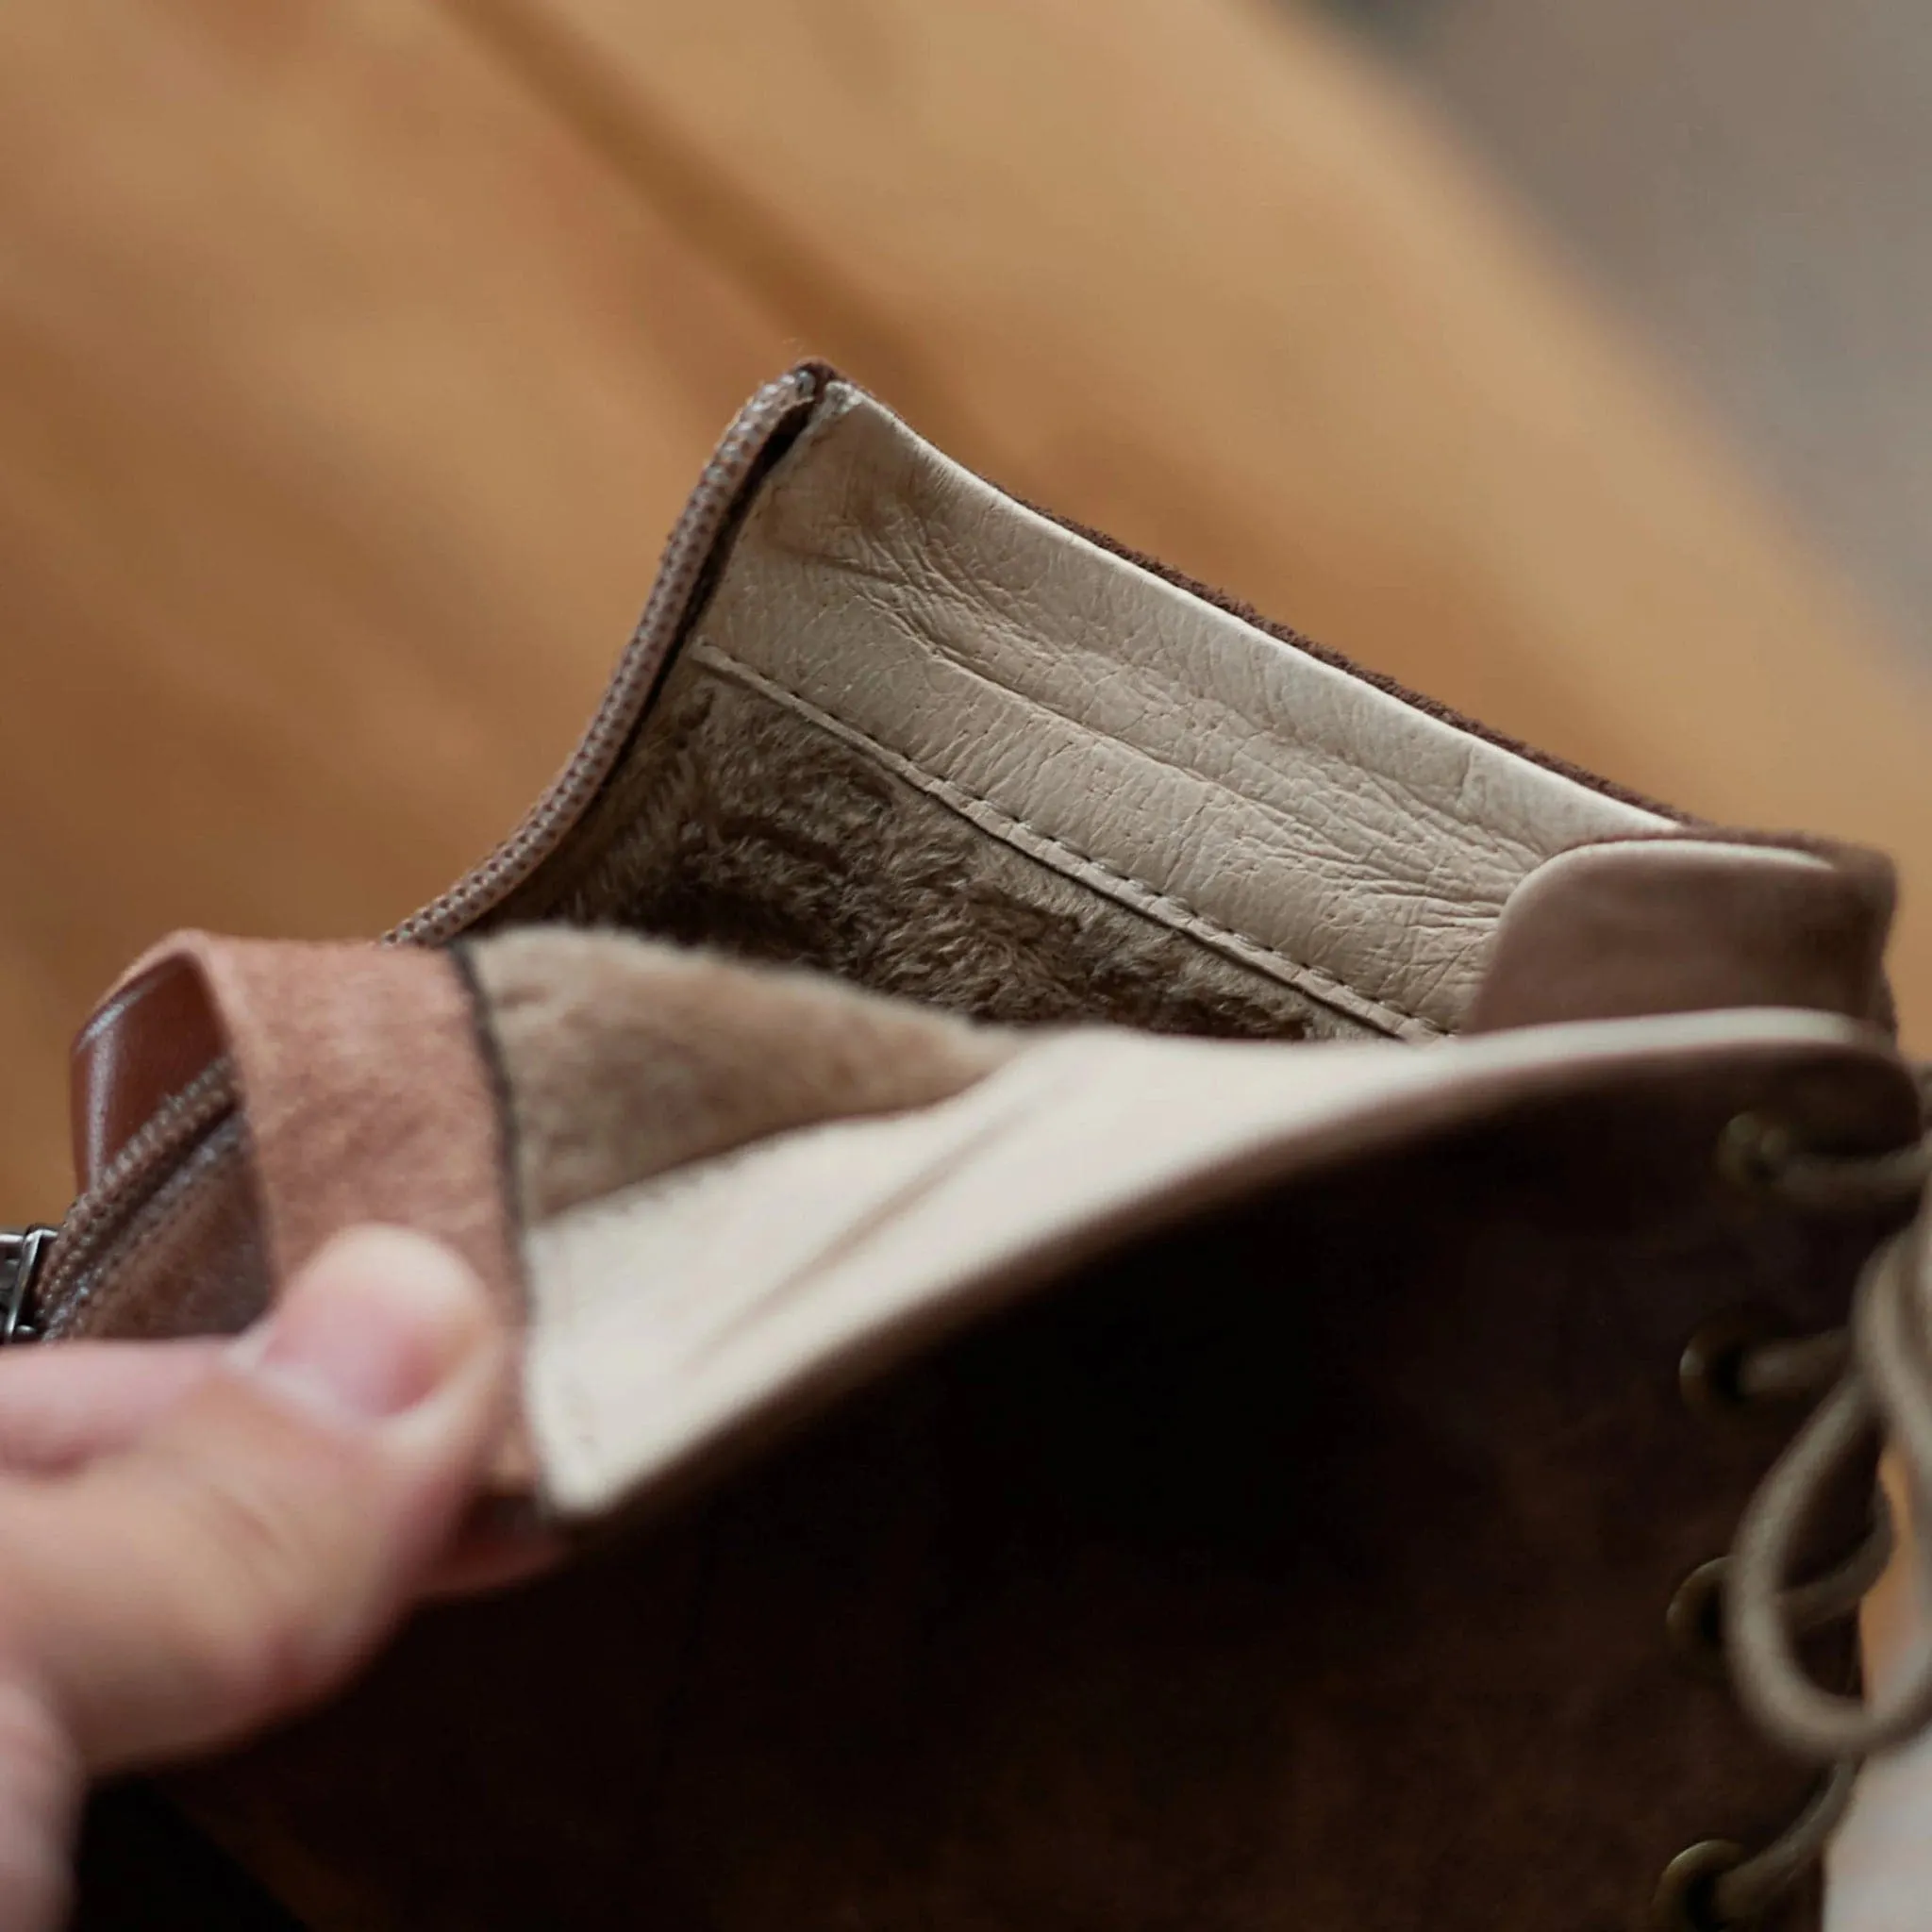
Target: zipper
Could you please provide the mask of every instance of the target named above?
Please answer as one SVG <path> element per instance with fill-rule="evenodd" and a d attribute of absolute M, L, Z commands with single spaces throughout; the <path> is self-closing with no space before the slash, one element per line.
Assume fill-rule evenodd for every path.
<path fill-rule="evenodd" d="M 235 1101 L 232 1068 L 225 1058 L 214 1062 L 190 1085 L 166 1100 L 106 1167 L 94 1184 L 75 1200 L 42 1256 L 32 1291 L 36 1307 L 34 1337 L 55 1331 L 130 1223 L 194 1147 L 234 1112 Z M 27 1338 L 8 1333 L 0 1342 Z"/>
<path fill-rule="evenodd" d="M 791 444 L 784 431 L 803 427 L 803 415 L 820 399 L 830 374 L 823 365 L 806 364 L 762 387 L 741 410 L 712 456 L 670 537 L 646 607 L 588 728 L 561 772 L 518 826 L 458 884 L 384 936 L 389 943 L 441 944 L 470 927 L 526 881 L 580 818 L 620 758 L 706 583 L 720 542 L 741 504 L 747 484 Z"/>
<path fill-rule="evenodd" d="M 721 543 L 744 502 L 748 487 L 785 451 L 823 395 L 832 373 L 821 364 L 804 364 L 761 388 L 740 412 L 710 458 L 670 536 L 645 608 L 583 737 L 557 777 L 508 837 L 455 885 L 384 936 L 382 943 L 441 945 L 474 926 L 530 878 L 577 823 L 618 763 L 676 643 L 707 590 Z M 39 1225 L 0 1230 L 0 1347 L 58 1332 L 90 1292 L 125 1230 L 187 1156 L 232 1114 L 237 1104 L 232 1066 L 223 1058 L 160 1107 L 71 1208 L 58 1230 Z"/>
<path fill-rule="evenodd" d="M 127 1226 L 191 1150 L 234 1111 L 232 1070 L 222 1058 L 159 1108 L 70 1208 L 58 1229 L 35 1226 L 0 1230 L 0 1346 L 42 1339 L 79 1299 L 82 1282 L 95 1272 Z"/>

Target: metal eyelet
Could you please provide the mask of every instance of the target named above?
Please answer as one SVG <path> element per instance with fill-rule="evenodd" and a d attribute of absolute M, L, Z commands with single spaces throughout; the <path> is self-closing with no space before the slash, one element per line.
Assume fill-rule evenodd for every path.
<path fill-rule="evenodd" d="M 1721 1131 L 1713 1150 L 1714 1164 L 1721 1176 L 1738 1192 L 1758 1200 L 1774 1199 L 1790 1208 L 1828 1213 L 1858 1213 L 1910 1207 L 1922 1197 L 1932 1177 L 1932 1141 L 1924 1138 L 1877 1153 L 1809 1147 L 1791 1126 L 1757 1113 L 1745 1112 L 1733 1117 Z"/>
<path fill-rule="evenodd" d="M 1713 1892 L 1718 1879 L 1745 1862 L 1747 1855 L 1742 1846 L 1730 1840 L 1705 1840 L 1689 1846 L 1670 1861 L 1661 1875 L 1653 1900 L 1650 1922 L 1652 1932 L 1735 1932 L 1748 1922 L 1720 1918 Z"/>
<path fill-rule="evenodd" d="M 1724 1640 L 1724 1591 L 1728 1561 L 1721 1557 L 1699 1565 L 1683 1579 L 1667 1607 L 1664 1622 L 1671 1646 L 1679 1660 L 1701 1676 L 1722 1680 L 1727 1672 Z"/>
<path fill-rule="evenodd" d="M 1740 1374 L 1744 1357 L 1751 1348 L 1779 1337 L 1779 1330 L 1766 1315 L 1753 1308 L 1740 1307 L 1724 1312 L 1700 1326 L 1684 1346 L 1678 1364 L 1679 1390 L 1689 1408 L 1708 1419 L 1729 1422 L 1758 1419 L 1768 1406 L 1755 1402 L 1743 1392 Z"/>
<path fill-rule="evenodd" d="M 1790 1129 L 1757 1113 L 1744 1112 L 1733 1117 L 1720 1133 L 1713 1155 L 1718 1171 L 1732 1185 L 1748 1193 L 1758 1194 L 1773 1187 L 1790 1165 L 1797 1145 Z"/>

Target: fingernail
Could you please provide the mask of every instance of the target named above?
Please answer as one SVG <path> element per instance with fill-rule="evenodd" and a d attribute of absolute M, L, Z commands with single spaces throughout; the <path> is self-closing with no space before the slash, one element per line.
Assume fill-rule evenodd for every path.
<path fill-rule="evenodd" d="M 399 1229 L 370 1227 L 338 1237 L 303 1268 L 255 1345 L 244 1347 L 241 1359 L 258 1378 L 344 1420 L 375 1422 L 401 1415 L 434 1392 L 485 1335 L 490 1318 L 485 1291 L 475 1274 L 456 1254 L 423 1236 Z"/>

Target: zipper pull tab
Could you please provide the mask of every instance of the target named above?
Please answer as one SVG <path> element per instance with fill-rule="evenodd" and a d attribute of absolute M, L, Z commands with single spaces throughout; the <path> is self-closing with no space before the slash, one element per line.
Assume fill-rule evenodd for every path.
<path fill-rule="evenodd" d="M 0 1229 L 0 1346 L 37 1340 L 39 1314 L 34 1299 L 34 1289 L 39 1274 L 52 1250 L 58 1230 L 39 1224 L 23 1228 Z"/>

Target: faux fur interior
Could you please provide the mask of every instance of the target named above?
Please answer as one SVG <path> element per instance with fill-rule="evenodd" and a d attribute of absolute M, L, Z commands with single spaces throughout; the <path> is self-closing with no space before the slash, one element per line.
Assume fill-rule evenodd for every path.
<path fill-rule="evenodd" d="M 709 956 L 619 936 L 565 931 L 553 926 L 519 930 L 477 943 L 469 953 L 512 1103 L 514 1163 L 525 1221 L 529 1224 L 659 1173 L 781 1131 L 821 1121 L 899 1110 L 948 1099 L 1007 1058 L 1010 1037 L 904 1003 L 864 994 L 813 974 L 731 964 Z"/>
<path fill-rule="evenodd" d="M 1094 1020 L 1164 1032 L 1288 1040 L 1364 1037 L 1361 1026 L 1260 973 L 1034 862 L 815 725 L 702 665 L 688 661 L 675 668 L 623 766 L 566 844 L 498 914 L 498 923 L 545 921 L 625 927 L 758 960 L 806 965 L 850 983 L 975 1018 L 1017 1024 Z"/>

